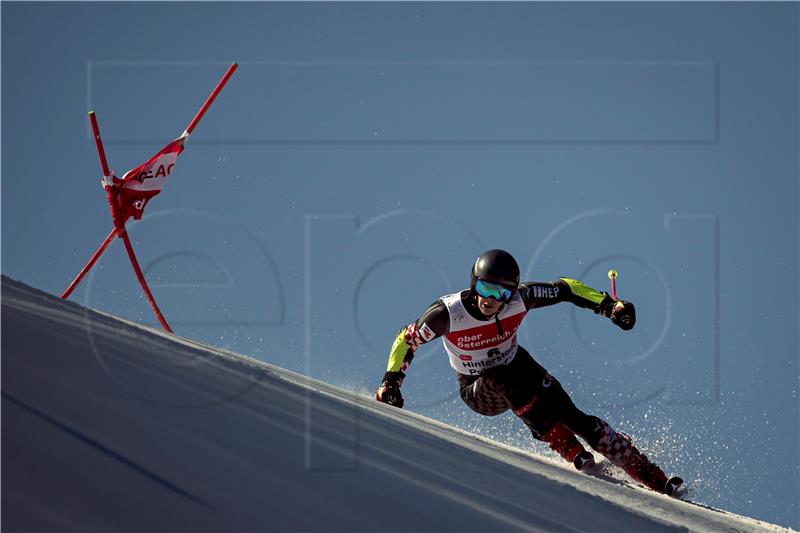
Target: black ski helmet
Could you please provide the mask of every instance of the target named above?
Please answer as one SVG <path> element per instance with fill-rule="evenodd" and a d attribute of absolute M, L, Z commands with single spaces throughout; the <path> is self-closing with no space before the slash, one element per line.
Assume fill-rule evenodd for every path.
<path fill-rule="evenodd" d="M 504 286 L 515 292 L 520 282 L 520 270 L 516 261 L 512 255 L 504 250 L 497 249 L 493 249 L 485 252 L 477 258 L 472 268 L 471 277 L 471 291 L 475 290 L 476 283 L 479 278 L 484 280 L 493 282 Z"/>

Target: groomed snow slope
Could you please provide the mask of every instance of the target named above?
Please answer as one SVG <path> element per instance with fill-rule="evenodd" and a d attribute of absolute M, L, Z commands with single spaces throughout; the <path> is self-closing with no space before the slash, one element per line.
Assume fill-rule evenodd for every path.
<path fill-rule="evenodd" d="M 738 531 L 789 531 L 780 527 L 587 476 L 542 458 L 494 443 L 434 421 L 252 359 L 170 335 L 67 302 L 4 277 L 2 281 L 2 519 L 4 531 L 254 531 Z"/>

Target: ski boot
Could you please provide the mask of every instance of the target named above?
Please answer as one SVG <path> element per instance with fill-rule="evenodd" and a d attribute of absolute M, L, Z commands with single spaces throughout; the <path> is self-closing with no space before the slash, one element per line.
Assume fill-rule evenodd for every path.
<path fill-rule="evenodd" d="M 603 421 L 599 421 L 598 433 L 600 437 L 592 447 L 610 460 L 615 465 L 623 469 L 628 476 L 652 490 L 661 493 L 674 493 L 682 482 L 679 477 L 668 480 L 662 469 L 653 463 L 631 443 L 630 437 L 624 434 L 616 432 L 610 425 Z M 677 483 L 669 483 L 674 479 Z"/>
<path fill-rule="evenodd" d="M 591 467 L 594 463 L 594 458 L 592 454 L 585 449 L 570 430 L 560 423 L 556 423 L 548 432 L 541 437 L 541 440 L 547 443 L 553 451 L 559 454 L 562 458 L 571 463 L 579 470 L 585 467 L 591 461 Z"/>
<path fill-rule="evenodd" d="M 654 464 L 634 446 L 631 446 L 631 455 L 625 463 L 620 465 L 623 469 L 630 477 L 654 491 L 661 493 L 666 493 L 668 485 L 668 480 L 661 468 Z"/>

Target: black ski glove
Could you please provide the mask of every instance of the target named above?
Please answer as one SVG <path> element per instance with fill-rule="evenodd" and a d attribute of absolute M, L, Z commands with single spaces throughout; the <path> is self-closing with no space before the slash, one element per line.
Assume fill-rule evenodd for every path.
<path fill-rule="evenodd" d="M 400 386 L 404 377 L 403 372 L 386 372 L 383 380 L 380 386 L 376 390 L 376 399 L 381 402 L 400 408 L 403 407 L 404 401 L 400 390 Z"/>
<path fill-rule="evenodd" d="M 635 306 L 631 302 L 622 300 L 615 300 L 607 295 L 601 303 L 597 312 L 607 317 L 616 325 L 622 329 L 627 331 L 634 327 L 636 320 Z"/>

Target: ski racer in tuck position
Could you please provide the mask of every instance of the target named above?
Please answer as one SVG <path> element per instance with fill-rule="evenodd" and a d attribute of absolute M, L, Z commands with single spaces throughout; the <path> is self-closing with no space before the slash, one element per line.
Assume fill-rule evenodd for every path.
<path fill-rule="evenodd" d="M 511 409 L 528 427 L 536 439 L 546 442 L 553 450 L 580 470 L 594 466 L 594 456 L 577 440 L 576 435 L 638 482 L 655 491 L 672 495 L 683 482 L 677 477 L 667 479 L 663 471 L 635 447 L 628 436 L 616 431 L 604 420 L 587 414 L 578 409 L 560 383 L 517 342 L 517 330 L 528 311 L 562 302 L 569 302 L 607 317 L 622 330 L 632 330 L 636 319 L 634 305 L 628 301 L 616 300 L 573 279 L 563 278 L 553 282 L 520 282 L 520 270 L 514 258 L 504 250 L 489 250 L 477 258 L 472 269 L 470 289 L 441 297 L 428 308 L 417 321 L 400 330 L 391 348 L 387 370 L 376 392 L 376 400 L 398 407 L 404 404 L 400 388 L 415 351 L 423 344 L 441 336 L 451 365 L 456 370 L 461 399 L 473 410 L 482 415 L 495 416 Z"/>

